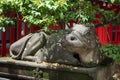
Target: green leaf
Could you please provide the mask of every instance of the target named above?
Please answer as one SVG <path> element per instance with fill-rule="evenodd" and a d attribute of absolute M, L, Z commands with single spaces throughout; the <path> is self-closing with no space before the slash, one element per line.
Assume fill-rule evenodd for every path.
<path fill-rule="evenodd" d="M 2 29 L 3 33 L 4 32 L 6 31 L 4 26 Z"/>
<path fill-rule="evenodd" d="M 114 3 L 116 1 L 114 0 L 110 0 L 111 3 Z"/>
<path fill-rule="evenodd" d="M 28 23 L 28 28 L 30 28 L 31 24 L 32 23 Z"/>
<path fill-rule="evenodd" d="M 44 27 L 44 31 L 46 32 L 49 31 L 48 27 Z"/>
<path fill-rule="evenodd" d="M 64 19 L 64 15 L 62 11 L 60 14 L 60 19 L 64 20 L 62 19 Z"/>
<path fill-rule="evenodd" d="M 0 14 L 4 13 L 3 12 L 3 9 L 0 9 Z"/>

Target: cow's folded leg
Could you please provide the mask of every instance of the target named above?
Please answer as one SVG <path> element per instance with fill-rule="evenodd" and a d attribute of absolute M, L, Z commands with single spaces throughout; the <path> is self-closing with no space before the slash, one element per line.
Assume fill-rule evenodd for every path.
<path fill-rule="evenodd" d="M 23 60 L 32 61 L 36 61 L 36 58 L 38 57 L 34 56 L 25 56 L 21 59 Z"/>
<path fill-rule="evenodd" d="M 34 56 L 27 54 L 23 54 L 21 58 L 22 60 L 26 60 L 33 61 L 38 63 L 42 63 L 40 62 L 44 61 L 44 57 L 46 57 L 42 54 L 44 53 L 41 53 L 41 49 L 39 49 Z"/>
<path fill-rule="evenodd" d="M 38 33 L 34 33 L 33 35 L 29 40 L 26 45 L 22 54 L 21 59 L 24 60 L 37 61 L 37 56 L 33 56 L 39 51 L 39 49 L 43 47 L 45 42 L 44 43 L 45 40 L 44 35 L 41 33 L 42 34 Z"/>

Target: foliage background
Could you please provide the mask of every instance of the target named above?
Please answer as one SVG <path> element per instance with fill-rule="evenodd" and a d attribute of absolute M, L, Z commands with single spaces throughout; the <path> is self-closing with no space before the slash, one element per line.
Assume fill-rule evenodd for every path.
<path fill-rule="evenodd" d="M 44 28 L 44 30 L 48 30 L 49 26 L 54 25 L 58 23 L 59 25 L 59 22 L 62 27 L 64 25 L 62 24 L 66 24 L 71 20 L 77 21 L 77 22 L 81 23 L 92 24 L 90 23 L 96 19 L 95 15 L 101 13 L 108 19 L 113 18 L 115 15 L 115 11 L 113 10 L 105 10 L 101 8 L 100 9 L 100 5 L 94 6 L 93 2 L 90 0 L 1 0 L 0 3 L 0 24 L 1 28 L 0 29 L 4 30 L 5 25 L 14 25 L 16 20 L 18 20 L 20 15 L 23 15 L 23 18 L 22 18 L 24 22 L 28 22 L 29 25 L 33 24 Z M 8 13 L 9 13 L 12 12 L 16 13 L 16 16 L 14 18 L 10 18 L 5 15 Z M 120 1 L 120 0 L 108 0 L 108 3 L 112 4 L 113 3 L 119 3 Z"/>
<path fill-rule="evenodd" d="M 116 45 L 108 44 L 106 45 L 101 48 L 101 52 L 105 54 L 107 56 L 111 58 L 116 62 L 114 63 L 119 63 L 120 61 L 120 45 Z"/>

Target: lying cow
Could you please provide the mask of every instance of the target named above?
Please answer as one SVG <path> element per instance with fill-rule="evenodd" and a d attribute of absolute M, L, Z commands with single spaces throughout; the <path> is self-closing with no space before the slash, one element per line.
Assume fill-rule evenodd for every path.
<path fill-rule="evenodd" d="M 12 57 L 14 59 L 29 60 L 37 62 L 41 62 L 44 61 L 49 62 L 62 63 L 66 64 L 79 65 L 79 64 L 84 65 L 95 65 L 100 63 L 102 59 L 102 56 L 99 50 L 100 46 L 100 45 L 99 41 L 97 37 L 94 29 L 86 26 L 85 25 L 75 24 L 72 29 L 65 30 L 62 30 L 56 33 L 49 35 L 44 32 L 40 31 L 33 33 L 31 33 L 17 41 L 11 45 L 10 50 L 10 54 Z"/>

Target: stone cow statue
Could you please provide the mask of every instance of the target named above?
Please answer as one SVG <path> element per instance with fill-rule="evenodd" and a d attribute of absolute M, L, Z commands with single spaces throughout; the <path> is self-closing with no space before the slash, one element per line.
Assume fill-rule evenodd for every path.
<path fill-rule="evenodd" d="M 60 30 L 60 31 L 56 33 L 52 33 L 51 35 L 46 34 L 45 32 L 40 31 L 34 32 L 36 33 L 31 33 L 17 41 L 10 46 L 10 54 L 13 59 L 29 60 L 37 62 L 43 62 L 41 61 L 51 62 L 60 63 L 76 65 L 80 65 L 93 66 L 100 63 L 101 62 L 103 58 L 99 50 L 100 46 L 101 47 L 98 39 L 94 29 L 90 27 L 84 26 L 86 25 L 75 24 L 72 29 L 64 30 Z"/>

